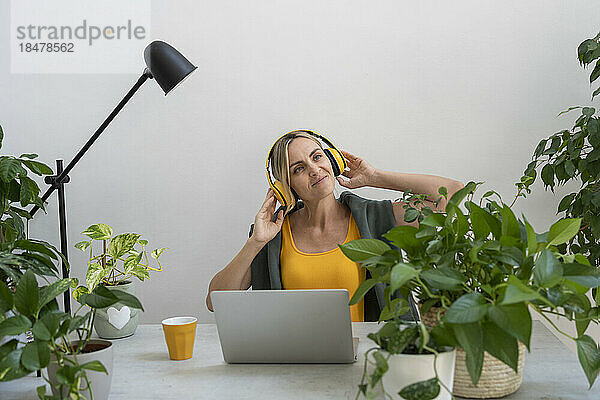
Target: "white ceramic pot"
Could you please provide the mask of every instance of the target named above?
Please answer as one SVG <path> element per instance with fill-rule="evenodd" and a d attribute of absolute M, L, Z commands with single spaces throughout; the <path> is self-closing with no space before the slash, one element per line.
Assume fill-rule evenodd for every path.
<path fill-rule="evenodd" d="M 92 388 L 94 400 L 107 400 L 109 396 L 110 390 L 113 366 L 113 347 L 110 341 L 96 339 L 92 339 L 88 342 L 88 346 L 94 346 L 100 349 L 87 353 L 77 354 L 77 360 L 80 365 L 95 360 L 100 361 L 104 366 L 108 372 L 108 374 L 96 371 L 86 370 L 86 374 Z M 58 389 L 53 386 L 57 385 L 56 376 L 56 372 L 58 368 L 55 358 L 51 355 L 51 361 L 47 368 L 48 376 L 51 383 L 52 381 L 52 392 L 55 397 L 58 393 Z M 79 392 L 87 399 L 91 398 L 89 390 Z M 63 389 L 62 397 L 67 396 L 66 390 Z M 79 341 L 74 341 L 72 345 L 77 345 Z M 85 383 L 82 383 L 82 387 L 85 387 Z"/>
<path fill-rule="evenodd" d="M 393 399 L 397 397 L 398 392 L 408 385 L 418 382 L 427 380 L 435 377 L 434 366 L 434 354 L 396 354 L 389 357 L 388 362 L 389 369 L 384 375 L 382 379 L 385 390 L 392 395 Z M 438 375 L 441 381 L 451 390 L 453 385 L 455 362 L 456 350 L 439 353 L 436 363 Z M 434 399 L 439 400 L 451 400 L 451 394 L 440 385 L 440 394 Z"/>

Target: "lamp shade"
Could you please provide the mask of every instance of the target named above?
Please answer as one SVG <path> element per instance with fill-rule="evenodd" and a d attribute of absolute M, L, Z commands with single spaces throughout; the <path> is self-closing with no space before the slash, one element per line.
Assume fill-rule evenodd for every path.
<path fill-rule="evenodd" d="M 197 67 L 190 63 L 189 60 L 173 47 L 165 42 L 156 40 L 150 43 L 144 50 L 144 57 L 146 65 L 152 76 L 164 91 L 166 95 L 187 77 L 190 73 L 194 71 Z"/>

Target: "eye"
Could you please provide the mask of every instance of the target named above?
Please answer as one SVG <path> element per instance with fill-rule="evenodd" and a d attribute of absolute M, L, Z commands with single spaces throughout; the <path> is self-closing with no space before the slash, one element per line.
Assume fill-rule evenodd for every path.
<path fill-rule="evenodd" d="M 298 173 L 299 172 L 300 172 L 303 167 L 299 166 L 294 169 L 294 174 Z"/>
<path fill-rule="evenodd" d="M 314 156 L 315 161 L 319 160 L 322 156 L 323 155 L 317 154 Z"/>

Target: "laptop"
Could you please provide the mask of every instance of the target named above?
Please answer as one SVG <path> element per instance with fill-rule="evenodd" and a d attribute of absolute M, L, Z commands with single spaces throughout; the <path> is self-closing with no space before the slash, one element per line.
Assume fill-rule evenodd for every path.
<path fill-rule="evenodd" d="M 353 341 L 348 291 L 344 289 L 320 289 L 318 290 L 271 290 L 215 291 L 211 292 L 211 298 L 224 360 L 228 363 L 351 363 L 356 361 L 357 337 Z"/>

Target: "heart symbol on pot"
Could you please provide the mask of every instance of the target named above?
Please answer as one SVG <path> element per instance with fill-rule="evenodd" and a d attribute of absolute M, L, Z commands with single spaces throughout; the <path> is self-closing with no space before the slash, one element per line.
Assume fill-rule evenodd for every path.
<path fill-rule="evenodd" d="M 131 310 L 128 306 L 124 306 L 119 310 L 113 307 L 108 308 L 107 312 L 108 316 L 108 322 L 112 325 L 117 329 L 121 329 L 129 322 L 131 314 Z"/>

